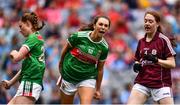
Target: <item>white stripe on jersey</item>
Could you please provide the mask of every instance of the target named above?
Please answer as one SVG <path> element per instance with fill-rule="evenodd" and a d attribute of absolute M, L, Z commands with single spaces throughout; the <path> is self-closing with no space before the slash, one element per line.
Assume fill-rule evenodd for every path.
<path fill-rule="evenodd" d="M 26 47 L 28 50 L 29 52 L 30 50 L 30 49 L 28 45 L 24 44 L 22 46 Z"/>
<path fill-rule="evenodd" d="M 103 45 L 107 48 L 108 48 L 108 45 L 105 39 L 103 37 L 102 40 L 98 42 L 96 42 L 92 41 L 89 35 L 92 31 L 81 31 L 79 32 L 78 33 L 78 37 L 87 37 L 91 42 L 96 43 L 101 43 L 102 42 Z"/>
<path fill-rule="evenodd" d="M 173 49 L 171 45 L 171 43 L 168 37 L 160 33 L 159 37 L 164 39 L 165 40 L 170 51 L 172 55 L 175 55 L 176 53 Z"/>
<path fill-rule="evenodd" d="M 88 37 L 91 31 L 81 31 L 83 32 L 78 32 L 78 37 Z"/>
<path fill-rule="evenodd" d="M 67 38 L 67 40 L 68 44 L 72 47 L 73 47 L 69 41 Z"/>
<path fill-rule="evenodd" d="M 104 38 L 103 39 L 102 43 L 104 44 L 107 49 L 108 47 L 108 45 Z"/>

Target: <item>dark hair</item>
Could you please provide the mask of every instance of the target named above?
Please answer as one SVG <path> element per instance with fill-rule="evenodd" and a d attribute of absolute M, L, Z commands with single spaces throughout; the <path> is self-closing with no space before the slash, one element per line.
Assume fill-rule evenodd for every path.
<path fill-rule="evenodd" d="M 93 23 L 91 23 L 87 25 L 82 26 L 79 30 L 80 31 L 89 31 L 87 30 L 92 31 L 94 30 L 94 26 L 97 22 L 99 19 L 100 18 L 104 18 L 108 20 L 109 22 L 109 28 L 111 24 L 111 23 L 110 19 L 106 16 L 98 16 L 94 18 L 92 22 Z"/>
<path fill-rule="evenodd" d="M 175 14 L 176 15 L 180 14 L 180 1 L 178 0 L 175 2 L 174 8 Z"/>
<path fill-rule="evenodd" d="M 38 31 L 44 27 L 45 23 L 42 21 L 41 23 L 37 15 L 33 12 L 28 12 L 24 13 L 24 14 L 21 19 L 22 22 L 26 22 L 29 21 L 32 25 L 34 30 L 37 31 Z"/>
<path fill-rule="evenodd" d="M 161 22 L 161 17 L 159 13 L 155 11 L 147 11 L 144 16 L 144 17 L 148 14 L 152 15 L 153 16 L 154 16 L 156 22 L 159 23 Z M 170 40 L 173 47 L 177 47 L 176 40 L 176 38 L 175 37 L 171 35 L 172 36 L 168 35 L 169 36 L 166 35 L 169 39 Z M 163 33 L 161 26 L 159 25 L 157 29 L 158 32 Z"/>

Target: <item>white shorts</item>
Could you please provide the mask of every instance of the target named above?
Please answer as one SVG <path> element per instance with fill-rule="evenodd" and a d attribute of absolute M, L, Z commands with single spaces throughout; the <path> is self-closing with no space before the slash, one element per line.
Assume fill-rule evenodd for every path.
<path fill-rule="evenodd" d="M 65 94 L 70 95 L 74 95 L 76 92 L 78 87 L 83 87 L 81 86 L 85 87 L 88 87 L 95 88 L 96 84 L 96 80 L 94 79 L 89 79 L 79 82 L 81 83 L 73 84 L 63 79 L 62 80 L 60 86 L 60 90 L 64 92 Z"/>
<path fill-rule="evenodd" d="M 142 85 L 136 83 L 133 87 L 133 89 L 135 89 L 147 95 L 148 96 L 152 96 L 152 97 L 154 101 L 158 101 L 166 97 L 173 97 L 171 88 L 169 87 L 164 87 L 157 89 L 149 88 Z"/>
<path fill-rule="evenodd" d="M 15 97 L 18 96 L 27 96 L 34 97 L 36 100 L 37 101 L 40 96 L 40 94 L 42 90 L 42 86 L 36 83 L 31 82 L 27 81 L 22 81 L 19 86 L 17 91 Z"/>

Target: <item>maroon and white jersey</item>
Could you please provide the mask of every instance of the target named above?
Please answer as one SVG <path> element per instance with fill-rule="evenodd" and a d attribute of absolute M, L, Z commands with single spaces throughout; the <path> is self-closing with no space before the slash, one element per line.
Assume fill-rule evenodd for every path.
<path fill-rule="evenodd" d="M 135 80 L 135 83 L 138 83 L 147 87 L 152 88 L 156 88 L 167 87 L 171 87 L 172 83 L 171 78 L 171 73 L 170 69 L 162 67 L 161 65 L 153 63 L 152 61 L 144 60 L 143 58 L 145 54 L 152 53 L 152 54 L 157 56 L 159 59 L 163 59 L 164 60 L 168 57 L 175 56 L 176 54 L 172 47 L 171 43 L 167 36 L 166 36 L 161 33 L 157 32 L 153 38 L 150 42 L 146 42 L 146 37 L 148 35 L 145 35 L 145 37 L 140 40 L 139 41 L 137 48 L 137 50 L 135 56 L 135 60 L 141 62 L 143 69 L 138 74 Z"/>

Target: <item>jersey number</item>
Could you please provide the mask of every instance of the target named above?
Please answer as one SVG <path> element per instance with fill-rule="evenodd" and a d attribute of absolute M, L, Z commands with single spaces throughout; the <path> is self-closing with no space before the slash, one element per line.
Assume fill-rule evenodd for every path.
<path fill-rule="evenodd" d="M 41 49 L 42 53 L 39 57 L 38 60 L 44 62 L 45 62 L 44 52 L 45 52 L 44 46 L 42 46 Z"/>

